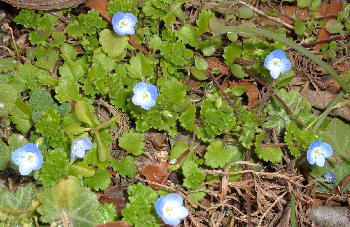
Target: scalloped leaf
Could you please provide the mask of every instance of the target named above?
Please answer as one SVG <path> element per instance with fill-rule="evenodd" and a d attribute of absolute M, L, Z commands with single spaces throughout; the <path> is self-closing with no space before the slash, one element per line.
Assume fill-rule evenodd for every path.
<path fill-rule="evenodd" d="M 37 211 L 41 214 L 40 220 L 45 223 L 51 223 L 63 215 L 67 215 L 70 222 L 73 226 L 90 227 L 94 227 L 97 221 L 96 214 L 99 204 L 96 195 L 87 188 L 80 186 L 75 178 L 70 178 L 61 181 L 57 184 L 52 187 L 45 189 L 39 196 L 41 204 Z"/>

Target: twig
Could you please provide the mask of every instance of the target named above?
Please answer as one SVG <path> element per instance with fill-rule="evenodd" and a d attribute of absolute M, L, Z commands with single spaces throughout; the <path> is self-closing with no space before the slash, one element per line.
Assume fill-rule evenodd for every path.
<path fill-rule="evenodd" d="M 279 18 L 273 17 L 267 15 L 262 11 L 252 6 L 251 5 L 239 0 L 238 3 L 239 3 L 249 8 L 259 14 L 266 17 L 271 20 L 275 21 L 283 25 L 289 29 L 292 30 L 294 30 L 294 26 L 291 25 L 285 22 Z"/>
<path fill-rule="evenodd" d="M 258 227 L 262 225 L 261 224 L 263 220 L 267 214 L 277 203 L 278 202 L 286 195 L 288 191 L 285 192 L 276 199 L 274 203 L 272 203 L 272 204 L 265 212 L 260 219 L 258 225 Z"/>
<path fill-rule="evenodd" d="M 321 43 L 326 43 L 336 40 L 344 40 L 348 38 L 349 36 L 350 38 L 350 33 L 346 33 L 348 34 L 344 34 L 333 36 L 327 39 L 316 40 L 316 41 L 305 43 L 301 44 L 302 46 L 308 48 L 306 47 L 311 47 Z"/>
<path fill-rule="evenodd" d="M 17 58 L 20 59 L 20 55 L 18 50 L 17 45 L 15 41 L 13 30 L 7 23 L 3 25 L 3 27 L 8 29 L 10 31 L 13 44 L 16 54 Z"/>

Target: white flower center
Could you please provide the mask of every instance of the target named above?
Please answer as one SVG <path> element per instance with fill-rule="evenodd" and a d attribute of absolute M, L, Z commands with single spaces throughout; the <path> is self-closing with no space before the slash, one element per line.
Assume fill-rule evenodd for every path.
<path fill-rule="evenodd" d="M 166 205 L 165 204 L 163 209 L 164 213 L 166 213 L 168 215 L 170 215 L 172 212 L 174 208 L 175 207 L 169 204 Z"/>
<path fill-rule="evenodd" d="M 145 91 L 142 96 L 143 99 L 147 101 L 148 100 L 151 98 L 151 94 L 147 91 Z"/>
<path fill-rule="evenodd" d="M 129 25 L 128 21 L 124 19 L 123 19 L 119 21 L 119 27 L 124 28 L 124 27 L 128 27 Z"/>
<path fill-rule="evenodd" d="M 0 108 L 3 108 L 4 106 L 4 104 L 2 103 L 0 103 Z"/>
<path fill-rule="evenodd" d="M 278 58 L 274 58 L 273 60 L 272 58 L 272 63 L 274 66 L 281 67 L 281 60 Z"/>
<path fill-rule="evenodd" d="M 25 158 L 26 158 L 29 163 L 33 162 L 35 158 L 34 154 L 31 153 L 27 153 Z"/>

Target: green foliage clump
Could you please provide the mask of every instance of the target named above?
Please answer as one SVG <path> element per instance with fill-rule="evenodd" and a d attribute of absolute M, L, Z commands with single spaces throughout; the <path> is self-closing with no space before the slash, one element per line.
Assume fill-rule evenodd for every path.
<path fill-rule="evenodd" d="M 81 226 L 92 227 L 97 224 L 97 212 L 99 204 L 96 195 L 87 188 L 81 186 L 75 178 L 68 178 L 61 181 L 51 187 L 46 188 L 40 193 L 39 197 L 41 204 L 37 211 L 41 214 L 40 220 L 45 223 L 51 223 L 60 218 L 68 218 L 73 226 Z"/>
<path fill-rule="evenodd" d="M 189 157 L 183 162 L 182 167 L 182 172 L 185 178 L 183 182 L 183 186 L 189 189 L 196 189 L 204 182 L 206 178 L 206 174 L 202 172 L 202 171 L 199 167 L 197 158 L 195 156 L 193 159 Z M 195 154 L 191 155 L 194 156 L 194 155 Z"/>
<path fill-rule="evenodd" d="M 114 204 L 109 203 L 105 203 L 103 204 L 102 204 L 98 207 L 97 214 L 98 223 L 100 224 L 104 224 L 110 222 L 116 221 L 117 217 L 117 213 Z"/>
<path fill-rule="evenodd" d="M 100 16 L 98 12 L 94 10 L 90 10 L 87 14 L 80 14 L 77 18 L 77 19 L 70 23 L 67 27 L 67 33 L 70 37 L 75 38 L 80 38 L 84 36 L 85 35 L 94 35 L 107 26 L 107 22 L 101 17 Z"/>
<path fill-rule="evenodd" d="M 3 83 L 1 81 L 0 86 L 1 87 L 0 94 L 0 117 L 5 116 L 10 113 L 15 106 L 15 101 L 16 103 L 17 98 L 19 98 L 19 93 L 17 89 L 13 86 L 11 84 Z"/>
<path fill-rule="evenodd" d="M 128 222 L 129 224 L 133 224 L 137 227 L 145 226 L 154 227 L 158 227 L 157 220 L 155 217 L 154 210 L 153 206 L 158 197 L 157 198 L 157 194 L 151 187 L 142 185 L 143 184 L 139 183 L 128 187 L 129 202 L 126 206 L 121 212 L 123 216 L 123 220 Z"/>
<path fill-rule="evenodd" d="M 233 154 L 229 151 L 225 149 L 223 143 L 219 140 L 215 140 L 207 147 L 207 151 L 204 158 L 205 158 L 205 164 L 211 167 L 212 168 L 221 168 L 223 167 L 231 161 Z"/>
<path fill-rule="evenodd" d="M 136 166 L 136 164 L 133 157 L 131 156 L 126 156 L 126 157 L 119 161 L 120 160 L 112 160 L 111 163 L 114 171 L 118 172 L 122 177 L 127 177 L 132 178 L 136 176 L 136 170 L 135 172 Z"/>
<path fill-rule="evenodd" d="M 119 146 L 128 152 L 134 155 L 135 156 L 137 156 L 143 153 L 143 151 L 145 144 L 144 140 L 145 138 L 143 133 L 127 132 L 128 133 L 124 133 L 122 137 L 119 138 Z"/>
<path fill-rule="evenodd" d="M 303 151 L 307 150 L 308 146 L 317 139 L 316 133 L 313 131 L 309 129 L 310 130 L 305 130 L 299 129 L 297 125 L 293 122 L 291 122 L 288 126 L 285 134 L 284 139 L 288 146 L 288 148 L 291 154 L 296 157 L 300 157 L 301 153 L 301 151 Z"/>
<path fill-rule="evenodd" d="M 95 174 L 94 176 L 85 178 L 84 180 L 84 184 L 92 188 L 97 191 L 101 190 L 105 191 L 112 182 L 111 177 L 112 179 L 112 175 L 108 172 L 106 170 L 98 169 Z"/>

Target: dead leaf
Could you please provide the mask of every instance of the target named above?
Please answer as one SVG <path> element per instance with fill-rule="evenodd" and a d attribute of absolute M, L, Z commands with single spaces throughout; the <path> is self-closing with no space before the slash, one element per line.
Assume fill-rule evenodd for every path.
<path fill-rule="evenodd" d="M 85 6 L 95 10 L 99 12 L 102 17 L 111 23 L 111 19 L 108 15 L 107 10 L 107 0 L 88 0 L 88 1 Z"/>
<path fill-rule="evenodd" d="M 237 82 L 233 81 L 230 86 L 231 88 L 235 86 L 242 86 L 246 88 L 247 90 L 246 95 L 247 93 L 248 98 L 248 102 L 247 109 L 250 110 L 259 105 L 260 103 L 260 92 L 256 85 L 248 81 L 243 81 Z"/>
<path fill-rule="evenodd" d="M 141 173 L 144 177 L 145 176 L 148 181 L 153 182 L 160 184 L 165 184 L 170 174 L 169 173 L 167 169 L 167 168 L 170 164 L 166 162 L 162 162 L 164 163 L 155 163 L 146 165 L 142 168 Z M 159 190 L 161 187 L 157 185 L 154 184 L 150 184 L 150 188 L 151 187 L 156 190 Z"/>
<path fill-rule="evenodd" d="M 208 64 L 208 68 L 210 69 L 214 68 L 218 68 L 220 72 L 221 75 L 230 75 L 230 68 L 225 65 L 225 64 L 220 61 L 220 59 L 214 57 L 210 57 L 206 59 Z"/>
<path fill-rule="evenodd" d="M 108 191 L 104 192 L 100 198 L 99 199 L 100 203 L 111 203 L 115 205 L 117 211 L 119 212 L 123 209 L 125 208 L 127 201 L 127 196 L 126 187 L 118 186 L 113 186 L 115 187 L 111 187 Z"/>
<path fill-rule="evenodd" d="M 335 15 L 339 12 L 341 11 L 343 2 L 342 0 L 330 0 L 330 4 L 329 4 L 326 12 L 324 16 Z M 320 28 L 317 36 L 317 40 L 324 40 L 329 38 L 330 37 L 330 33 L 326 30 L 325 26 L 321 28 Z M 321 51 L 320 50 L 324 44 L 325 43 L 318 43 L 320 44 L 316 44 L 314 49 L 317 51 Z M 322 20 L 325 22 L 332 20 L 335 18 L 326 18 Z"/>

